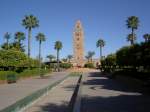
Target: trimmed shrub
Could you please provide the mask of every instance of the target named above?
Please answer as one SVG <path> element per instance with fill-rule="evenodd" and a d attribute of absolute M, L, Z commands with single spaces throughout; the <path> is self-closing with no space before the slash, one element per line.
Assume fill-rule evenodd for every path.
<path fill-rule="evenodd" d="M 15 72 L 11 71 L 0 71 L 0 80 L 7 80 L 7 75 L 12 74 L 17 74 Z"/>
<path fill-rule="evenodd" d="M 17 77 L 15 73 L 10 73 L 12 74 L 8 74 L 7 77 L 7 82 L 10 83 L 15 83 L 17 81 Z"/>
<path fill-rule="evenodd" d="M 125 46 L 119 49 L 116 53 L 117 54 L 114 54 L 108 55 L 105 59 L 101 60 L 101 68 L 99 68 L 103 71 L 109 72 L 113 72 L 117 70 L 127 70 L 125 71 L 129 70 L 133 72 L 133 71 L 140 72 L 149 72 L 150 64 L 150 42 L 143 43 L 143 42 L 138 44 L 138 43 L 131 46 Z"/>
<path fill-rule="evenodd" d="M 109 55 L 105 58 L 106 59 L 101 60 L 101 64 L 100 69 L 106 72 L 113 72 L 116 67 L 117 63 L 116 65 L 116 55 L 115 54 L 111 54 Z"/>
<path fill-rule="evenodd" d="M 24 77 L 38 76 L 39 74 L 39 69 L 27 69 L 22 72 L 18 74 L 18 76 L 19 78 Z"/>
<path fill-rule="evenodd" d="M 67 69 L 72 67 L 73 65 L 70 63 L 60 63 L 60 67 L 63 68 Z"/>
<path fill-rule="evenodd" d="M 87 63 L 83 66 L 86 68 L 94 68 L 94 64 L 92 63 Z"/>
<path fill-rule="evenodd" d="M 119 50 L 116 53 L 117 60 L 116 61 L 119 66 L 130 66 L 134 67 L 143 66 L 146 68 L 150 66 L 150 42 L 146 42 L 148 43 L 144 43 L 136 44 L 132 46 L 127 46 L 123 47 Z"/>
<path fill-rule="evenodd" d="M 26 55 L 22 52 L 13 50 L 0 50 L 0 66 L 5 67 L 24 67 L 24 66 L 28 59 Z"/>
<path fill-rule="evenodd" d="M 10 49 L 8 50 L 0 50 L 0 66 L 1 70 L 9 71 L 13 71 L 22 72 L 23 70 L 24 69 L 30 67 L 30 68 L 34 68 L 39 66 L 39 61 L 36 59 L 31 59 L 33 58 L 28 59 L 27 55 L 24 53 L 20 51 L 16 51 L 15 49 Z"/>
<path fill-rule="evenodd" d="M 48 69 L 44 70 L 46 69 L 41 69 L 40 74 L 41 78 L 42 77 L 47 73 L 51 72 L 51 69 Z"/>
<path fill-rule="evenodd" d="M 41 73 L 40 74 L 39 69 L 27 69 L 22 72 L 18 73 L 11 71 L 0 71 L 0 80 L 17 80 L 19 78 L 31 77 L 36 76 L 42 75 L 42 76 L 46 74 L 47 73 L 51 72 L 51 70 L 50 69 L 46 69 L 45 71 L 45 69 L 41 69 Z"/>
<path fill-rule="evenodd" d="M 49 72 L 51 72 L 51 70 L 50 69 L 46 69 L 45 71 L 45 69 L 41 69 L 40 72 L 38 68 L 35 69 L 27 69 L 22 72 L 18 74 L 18 77 L 29 77 L 42 75 L 42 76 Z"/>

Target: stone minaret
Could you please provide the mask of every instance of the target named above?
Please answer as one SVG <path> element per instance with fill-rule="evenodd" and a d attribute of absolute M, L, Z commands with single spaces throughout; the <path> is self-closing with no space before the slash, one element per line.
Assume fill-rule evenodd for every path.
<path fill-rule="evenodd" d="M 83 46 L 84 40 L 84 34 L 82 26 L 80 21 L 78 20 L 75 25 L 75 28 L 73 34 L 73 41 L 74 55 L 74 66 L 78 66 L 83 67 L 84 63 L 84 44 Z"/>

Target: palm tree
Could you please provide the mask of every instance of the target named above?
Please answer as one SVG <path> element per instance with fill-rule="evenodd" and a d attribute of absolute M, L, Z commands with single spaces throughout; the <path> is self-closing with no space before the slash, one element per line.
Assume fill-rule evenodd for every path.
<path fill-rule="evenodd" d="M 134 44 L 134 40 L 136 40 L 136 36 L 135 33 L 133 37 L 133 34 L 129 34 L 127 37 L 127 42 L 128 40 L 131 44 L 132 46 Z"/>
<path fill-rule="evenodd" d="M 22 32 L 16 32 L 15 34 L 15 38 L 19 44 L 20 43 L 21 43 L 22 40 L 25 40 L 25 34 Z"/>
<path fill-rule="evenodd" d="M 6 40 L 7 48 L 6 48 L 8 51 L 9 47 L 9 39 L 11 38 L 11 34 L 7 32 L 6 32 L 4 36 L 4 37 Z"/>
<path fill-rule="evenodd" d="M 13 44 L 16 44 L 18 49 L 21 50 L 22 49 L 21 46 L 21 41 L 24 40 L 25 40 L 25 34 L 22 32 L 16 32 L 15 35 L 16 43 Z"/>
<path fill-rule="evenodd" d="M 95 54 L 95 52 L 93 51 L 89 51 L 88 54 L 88 56 L 91 60 L 92 63 L 92 59 Z"/>
<path fill-rule="evenodd" d="M 55 44 L 54 49 L 57 50 L 57 69 L 59 72 L 59 52 L 62 48 L 63 46 L 61 41 L 56 41 Z"/>
<path fill-rule="evenodd" d="M 100 48 L 100 60 L 102 60 L 102 47 L 106 46 L 105 45 L 105 41 L 101 39 L 100 39 L 96 42 L 96 46 Z"/>
<path fill-rule="evenodd" d="M 70 64 L 70 60 L 74 57 L 72 55 L 68 55 L 67 57 L 69 61 Z"/>
<path fill-rule="evenodd" d="M 55 56 L 50 54 L 50 55 L 47 56 L 47 58 L 48 58 L 51 63 L 52 61 L 52 60 L 56 58 Z"/>
<path fill-rule="evenodd" d="M 150 34 L 144 34 L 143 37 L 145 39 L 145 43 L 146 42 L 150 41 Z"/>
<path fill-rule="evenodd" d="M 5 50 L 8 50 L 8 46 L 7 43 L 5 43 L 1 45 L 1 48 Z M 9 47 L 10 49 L 10 44 Z"/>
<path fill-rule="evenodd" d="M 131 29 L 132 33 L 131 31 L 132 36 L 131 40 L 132 38 L 132 46 L 134 43 L 135 39 L 134 35 L 135 36 L 134 30 L 135 32 L 136 28 L 137 30 L 139 25 L 139 21 L 138 17 L 134 16 L 131 16 L 130 18 L 129 16 L 126 22 L 128 23 L 126 24 L 129 29 Z"/>
<path fill-rule="evenodd" d="M 37 37 L 36 35 L 36 40 L 39 41 L 39 69 L 41 69 L 41 43 L 46 40 L 45 35 L 42 33 L 38 33 Z"/>
<path fill-rule="evenodd" d="M 30 51 L 31 47 L 30 49 L 31 37 L 31 31 L 34 27 L 35 28 L 39 26 L 39 22 L 35 16 L 31 15 L 27 16 L 24 16 L 26 17 L 22 20 L 22 24 L 27 30 L 28 28 L 28 57 L 30 57 Z"/>
<path fill-rule="evenodd" d="M 90 57 L 91 56 L 87 55 L 85 57 L 88 61 L 89 62 L 90 61 Z"/>

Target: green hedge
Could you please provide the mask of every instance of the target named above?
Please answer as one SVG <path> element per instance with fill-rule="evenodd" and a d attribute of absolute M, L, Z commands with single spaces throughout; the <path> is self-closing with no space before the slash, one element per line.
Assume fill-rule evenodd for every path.
<path fill-rule="evenodd" d="M 8 74 L 7 77 L 7 83 L 16 83 L 18 78 L 17 79 L 17 75 L 14 73 L 10 74 Z"/>
<path fill-rule="evenodd" d="M 26 77 L 39 76 L 41 71 L 42 75 L 44 75 L 49 72 L 51 72 L 51 70 L 49 69 L 43 70 L 45 69 L 41 69 L 40 73 L 38 68 L 36 69 L 31 69 L 33 70 L 27 69 L 22 72 L 18 74 L 18 77 Z"/>
<path fill-rule="evenodd" d="M 21 77 L 25 77 L 38 76 L 39 74 L 39 70 L 38 69 L 34 69 L 30 70 L 31 69 L 27 69 L 22 72 L 18 74 L 19 79 Z"/>
<path fill-rule="evenodd" d="M 0 71 L 0 80 L 7 80 L 7 75 L 12 74 L 16 74 L 16 72 L 10 71 Z"/>
<path fill-rule="evenodd" d="M 32 68 L 38 67 L 39 65 L 39 61 L 36 59 L 29 58 L 31 59 L 29 59 L 25 53 L 18 51 L 10 49 L 11 50 L 0 50 L 0 69 L 6 71 L 12 71 L 16 70 L 18 71 L 22 71 L 22 69 L 25 69 L 29 67 Z"/>
<path fill-rule="evenodd" d="M 72 67 L 73 65 L 70 63 L 62 63 L 61 62 L 60 67 L 63 68 L 67 69 Z"/>
<path fill-rule="evenodd" d="M 107 57 L 102 60 L 101 61 L 101 69 L 104 71 L 113 72 L 119 69 L 124 70 L 128 70 L 130 69 L 132 71 L 142 71 L 143 73 L 145 72 L 149 72 L 150 70 L 150 42 L 145 42 L 147 43 L 139 43 L 138 45 L 138 43 L 131 46 L 125 46 L 119 49 L 115 54 L 111 54 L 107 56 Z"/>
<path fill-rule="evenodd" d="M 89 68 L 94 68 L 94 64 L 92 63 L 86 63 L 84 66 L 84 67 Z"/>
<path fill-rule="evenodd" d="M 19 78 L 26 77 L 39 76 L 40 74 L 39 73 L 39 69 L 33 69 L 29 70 L 31 69 L 27 69 L 22 72 L 18 73 L 11 71 L 0 71 L 0 80 L 7 80 L 7 76 L 11 74 L 15 74 L 17 79 Z M 43 75 L 44 75 L 49 72 L 51 72 L 51 70 L 49 69 L 43 70 L 45 69 L 41 69 L 42 76 Z"/>
<path fill-rule="evenodd" d="M 150 66 L 150 42 L 146 42 L 148 43 L 144 43 L 136 44 L 131 46 L 127 46 L 123 47 L 119 50 L 116 53 L 116 61 L 119 66 L 134 66 L 132 67 L 140 66 L 144 66 L 145 68 Z"/>

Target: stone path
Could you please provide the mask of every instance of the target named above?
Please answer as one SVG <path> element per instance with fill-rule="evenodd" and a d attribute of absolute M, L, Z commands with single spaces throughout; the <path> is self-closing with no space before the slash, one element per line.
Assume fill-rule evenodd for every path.
<path fill-rule="evenodd" d="M 68 77 L 68 78 L 48 92 L 48 94 L 40 99 L 34 104 L 26 110 L 23 112 L 67 112 L 68 110 L 68 105 L 70 101 L 73 94 L 75 88 L 78 81 L 79 77 Z"/>
<path fill-rule="evenodd" d="M 58 73 L 52 73 L 50 77 L 43 78 L 43 79 L 36 77 L 36 78 L 21 80 L 16 83 L 12 84 L 6 84 L 0 85 L 0 110 L 1 110 L 12 104 L 21 99 L 24 98 L 24 97 L 29 95 L 35 91 L 36 91 L 45 87 L 63 78 L 70 73 L 68 72 L 62 72 Z"/>
<path fill-rule="evenodd" d="M 133 90 L 129 88 L 124 85 L 120 84 L 121 83 L 114 81 L 116 80 L 109 79 L 105 77 L 98 72 L 93 72 L 83 75 L 82 98 L 81 105 L 81 112 L 149 112 L 150 110 L 150 96 L 148 95 L 144 95 Z"/>

